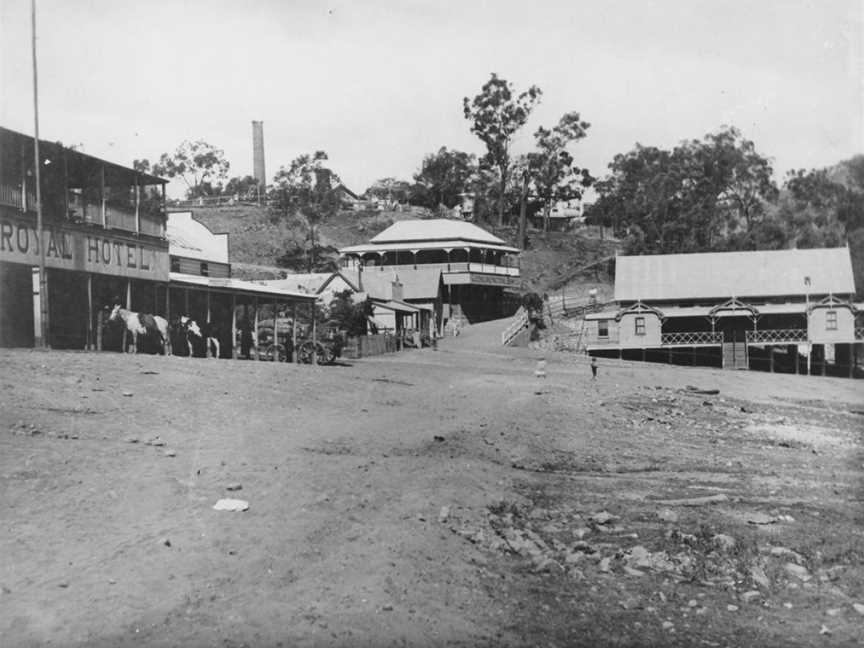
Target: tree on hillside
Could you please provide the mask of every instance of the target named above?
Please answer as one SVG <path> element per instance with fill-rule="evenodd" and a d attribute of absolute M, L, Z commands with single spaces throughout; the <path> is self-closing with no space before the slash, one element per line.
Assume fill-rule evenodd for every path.
<path fill-rule="evenodd" d="M 244 176 L 237 176 L 228 180 L 223 190 L 224 195 L 229 196 L 237 195 L 241 198 L 252 200 L 257 200 L 259 187 L 256 179 L 250 175 Z"/>
<path fill-rule="evenodd" d="M 222 183 L 226 178 L 230 165 L 225 157 L 224 151 L 202 140 L 192 141 L 184 140 L 172 154 L 163 153 L 158 162 L 152 165 L 152 172 L 156 175 L 171 179 L 180 178 L 187 187 L 186 195 L 189 199 L 221 193 Z"/>
<path fill-rule="evenodd" d="M 290 243 L 280 262 L 282 266 L 298 269 L 298 257 L 305 261 L 306 272 L 324 271 L 333 267 L 333 248 L 321 245 L 318 230 L 319 226 L 339 212 L 344 206 L 338 193 L 333 191 L 333 184 L 339 182 L 338 176 L 324 164 L 329 159 L 325 151 L 317 151 L 311 154 L 304 154 L 297 157 L 286 167 L 281 167 L 274 177 L 274 182 L 271 192 L 272 199 L 271 218 L 285 220 L 289 218 L 299 219 L 305 231 L 302 237 Z"/>
<path fill-rule="evenodd" d="M 387 177 L 375 181 L 365 192 L 365 196 L 384 201 L 390 204 L 397 203 L 402 204 L 408 202 L 412 192 L 412 187 L 410 183 L 404 180 L 391 177 Z"/>
<path fill-rule="evenodd" d="M 426 155 L 422 161 L 420 169 L 414 176 L 415 184 L 413 203 L 433 209 L 441 205 L 451 209 L 461 202 L 460 194 L 469 193 L 471 180 L 476 171 L 476 159 L 473 155 L 457 150 L 449 150 L 442 146 L 437 152 Z"/>
<path fill-rule="evenodd" d="M 584 190 L 592 184 L 593 179 L 587 169 L 582 169 L 574 165 L 574 159 L 567 147 L 585 137 L 590 124 L 582 120 L 577 111 L 564 114 L 552 130 L 541 127 L 535 132 L 536 151 L 528 154 L 528 176 L 534 187 L 536 195 L 543 205 L 543 230 L 547 231 L 552 207 L 559 201 L 566 201 L 581 198 Z"/>
<path fill-rule="evenodd" d="M 515 132 L 525 124 L 531 112 L 540 100 L 543 92 L 536 86 L 532 86 L 518 95 L 514 95 L 513 85 L 493 73 L 490 79 L 482 86 L 481 92 L 472 99 L 465 97 L 463 101 L 463 110 L 465 118 L 471 122 L 471 130 L 486 146 L 487 152 L 484 159 L 489 168 L 496 169 L 498 194 L 497 225 L 501 225 L 504 221 L 505 199 L 511 166 L 510 147 L 511 139 Z"/>
<path fill-rule="evenodd" d="M 728 128 L 699 140 L 685 141 L 670 151 L 638 145 L 629 153 L 616 155 L 609 167 L 612 174 L 594 186 L 599 197 L 588 214 L 591 222 L 612 226 L 629 234 L 628 248 L 631 253 L 692 252 L 725 248 L 733 236 L 744 237 L 763 221 L 767 208 L 777 197 L 777 189 L 772 180 L 770 162 L 755 151 L 752 142 L 743 139 L 736 129 Z"/>

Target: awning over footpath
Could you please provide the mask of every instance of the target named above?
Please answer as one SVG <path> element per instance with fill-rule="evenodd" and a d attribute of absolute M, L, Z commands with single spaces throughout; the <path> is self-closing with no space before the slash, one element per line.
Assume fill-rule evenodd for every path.
<path fill-rule="evenodd" d="M 170 284 L 191 288 L 206 289 L 216 292 L 233 293 L 273 299 L 272 298 L 311 302 L 316 301 L 317 296 L 303 293 L 290 291 L 258 283 L 231 278 L 216 278 L 172 272 L 169 275 Z"/>

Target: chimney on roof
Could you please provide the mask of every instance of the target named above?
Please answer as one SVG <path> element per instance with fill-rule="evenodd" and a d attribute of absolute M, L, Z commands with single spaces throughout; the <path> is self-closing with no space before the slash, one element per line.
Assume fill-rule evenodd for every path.
<path fill-rule="evenodd" d="M 266 188 L 266 177 L 264 155 L 263 121 L 253 121 L 252 122 L 253 146 L 253 174 L 259 189 L 259 200 L 264 195 Z"/>
<path fill-rule="evenodd" d="M 316 191 L 323 192 L 327 192 L 332 189 L 331 182 L 331 170 L 324 168 L 315 169 L 316 185 Z"/>
<path fill-rule="evenodd" d="M 391 294 L 393 300 L 399 301 L 403 301 L 403 285 L 400 281 L 397 274 L 392 283 Z"/>

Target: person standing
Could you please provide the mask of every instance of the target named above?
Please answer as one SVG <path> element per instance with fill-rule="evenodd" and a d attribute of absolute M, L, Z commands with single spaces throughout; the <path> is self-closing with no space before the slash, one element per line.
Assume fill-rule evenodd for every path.
<path fill-rule="evenodd" d="M 592 379 L 596 380 L 597 376 L 598 368 L 596 357 L 592 357 L 590 367 L 591 367 L 592 375 Z"/>

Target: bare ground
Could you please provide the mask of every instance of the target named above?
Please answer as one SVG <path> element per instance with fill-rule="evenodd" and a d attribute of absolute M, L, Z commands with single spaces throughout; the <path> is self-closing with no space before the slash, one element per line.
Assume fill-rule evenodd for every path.
<path fill-rule="evenodd" d="M 864 633 L 864 545 L 862 505 L 862 391 L 860 382 L 605 361 L 594 383 L 583 358 L 550 354 L 546 380 L 534 376 L 537 352 L 498 349 L 470 331 L 435 350 L 423 350 L 331 367 L 68 352 L 0 351 L 3 403 L 0 422 L 0 642 L 4 646 L 380 646 L 384 645 L 721 646 L 857 645 Z M 227 497 L 245 499 L 251 507 L 243 513 L 214 511 L 215 501 Z M 719 389 L 718 395 L 696 393 L 687 386 Z"/>

